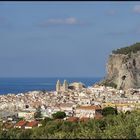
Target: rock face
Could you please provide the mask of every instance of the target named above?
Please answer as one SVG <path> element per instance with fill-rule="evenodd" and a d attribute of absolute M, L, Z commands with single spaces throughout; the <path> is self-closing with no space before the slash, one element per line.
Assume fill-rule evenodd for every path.
<path fill-rule="evenodd" d="M 140 88 L 140 51 L 137 51 L 136 53 L 124 54 L 111 54 L 109 57 L 107 64 L 107 74 L 103 83 L 107 83 L 116 85 L 117 89 L 121 89 L 136 88 Z"/>

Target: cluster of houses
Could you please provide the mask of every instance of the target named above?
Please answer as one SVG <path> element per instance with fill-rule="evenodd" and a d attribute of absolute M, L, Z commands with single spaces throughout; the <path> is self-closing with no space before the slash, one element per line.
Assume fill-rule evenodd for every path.
<path fill-rule="evenodd" d="M 36 120 L 29 122 L 25 120 L 21 120 L 13 126 L 15 127 L 13 128 L 19 128 L 32 129 L 34 127 L 38 127 L 43 125 L 38 121 L 34 121 Z"/>
<path fill-rule="evenodd" d="M 36 120 L 35 117 L 34 118 L 36 112 L 31 112 L 26 110 L 26 111 L 17 112 L 17 114 L 13 116 L 7 116 L 6 120 L 3 120 L 3 130 L 9 130 L 7 129 L 12 128 L 27 129 L 32 129 L 34 127 L 38 127 L 42 125 L 40 121 L 48 117 L 52 117 L 53 116 L 49 116 L 47 113 L 45 114 L 43 109 L 41 109 L 41 116 L 40 120 Z M 61 105 L 61 108 L 57 108 L 53 109 L 53 113 L 55 113 L 59 111 L 62 111 L 66 113 L 67 117 L 64 118 L 65 121 L 74 122 L 81 121 L 85 121 L 89 119 L 99 119 L 103 117 L 102 114 L 102 110 L 101 106 L 81 106 L 75 107 L 68 105 L 70 106 L 67 106 Z M 49 111 L 49 109 L 45 111 Z"/>
<path fill-rule="evenodd" d="M 7 121 L 3 123 L 2 128 L 3 130 L 7 130 L 12 128 L 27 129 L 32 129 L 32 128 L 41 126 L 43 125 L 39 122 L 41 121 L 32 120 L 34 121 L 29 121 L 23 120 L 15 121 L 15 122 L 7 120 Z"/>
<path fill-rule="evenodd" d="M 85 87 L 84 84 L 75 82 L 69 85 L 65 79 L 63 85 L 61 85 L 60 81 L 57 81 L 56 87 L 56 91 L 46 92 L 48 91 L 34 91 L 23 94 L 22 93 L 16 94 L 0 95 L 0 108 L 1 112 L 0 117 L 2 118 L 3 122 L 7 120 L 12 122 L 13 123 L 15 128 L 20 128 L 31 129 L 29 128 L 40 126 L 40 123 L 34 119 L 35 113 L 36 113 L 36 109 L 40 106 L 41 114 L 43 119 L 47 117 L 52 117 L 52 114 L 61 111 L 65 112 L 67 116 L 65 119 L 68 121 L 76 121 L 98 118 L 96 119 L 102 118 L 102 113 L 101 113 L 103 108 L 109 106 L 114 107 L 118 109 L 118 111 L 129 111 L 140 108 L 140 90 L 129 89 L 126 91 L 119 90 L 109 87 L 95 85 L 91 87 Z M 17 118 L 19 119 L 24 118 L 24 120 L 19 121 L 15 121 L 17 120 L 9 117 L 10 116 L 16 116 L 13 118 Z M 9 113 L 12 112 L 12 114 Z"/>

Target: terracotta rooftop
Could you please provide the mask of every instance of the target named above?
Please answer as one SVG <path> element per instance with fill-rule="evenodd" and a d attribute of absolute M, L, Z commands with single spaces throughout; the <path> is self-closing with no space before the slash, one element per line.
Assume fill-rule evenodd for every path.
<path fill-rule="evenodd" d="M 67 120 L 67 121 L 72 122 L 76 122 L 80 119 L 77 117 L 69 117 Z"/>
<path fill-rule="evenodd" d="M 39 122 L 37 121 L 32 121 L 26 124 L 27 127 L 32 127 L 37 126 Z"/>
<path fill-rule="evenodd" d="M 28 122 L 26 121 L 22 120 L 18 122 L 15 126 L 23 126 Z"/>

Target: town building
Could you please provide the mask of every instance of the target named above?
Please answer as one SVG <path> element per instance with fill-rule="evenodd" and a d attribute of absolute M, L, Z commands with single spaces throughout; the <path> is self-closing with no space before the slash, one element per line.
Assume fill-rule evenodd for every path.
<path fill-rule="evenodd" d="M 39 123 L 38 121 L 30 121 L 32 122 L 28 122 L 25 127 L 25 129 L 32 129 L 33 127 L 37 127 Z"/>
<path fill-rule="evenodd" d="M 19 121 L 17 124 L 15 124 L 14 128 L 24 128 L 25 126 L 28 122 L 24 120 Z"/>
<path fill-rule="evenodd" d="M 84 117 L 89 118 L 94 118 L 96 113 L 101 113 L 101 109 L 102 110 L 100 106 L 80 106 L 76 108 L 75 112 L 75 116 L 80 118 Z"/>
<path fill-rule="evenodd" d="M 23 118 L 27 120 L 33 120 L 34 118 L 35 112 L 31 112 L 27 111 L 29 112 L 25 111 L 27 112 L 23 111 L 19 111 L 21 112 L 18 112 L 18 116 L 19 118 Z"/>

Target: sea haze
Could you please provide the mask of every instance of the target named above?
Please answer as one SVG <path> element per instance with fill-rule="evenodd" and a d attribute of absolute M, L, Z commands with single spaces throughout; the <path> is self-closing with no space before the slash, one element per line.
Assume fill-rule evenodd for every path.
<path fill-rule="evenodd" d="M 55 90 L 56 83 L 58 79 L 59 79 L 62 84 L 63 84 L 64 79 L 65 81 L 66 79 L 68 83 L 77 82 L 81 82 L 85 84 L 86 86 L 90 86 L 99 81 L 103 78 L 100 77 L 88 78 L 83 77 L 85 78 L 80 77 L 82 78 L 77 77 L 79 78 L 74 78 L 58 77 L 53 78 L 55 77 L 52 78 L 0 78 L 0 94 L 17 93 L 15 94 L 20 93 L 22 93 L 30 91 L 39 90 L 44 90 L 51 91 Z"/>

